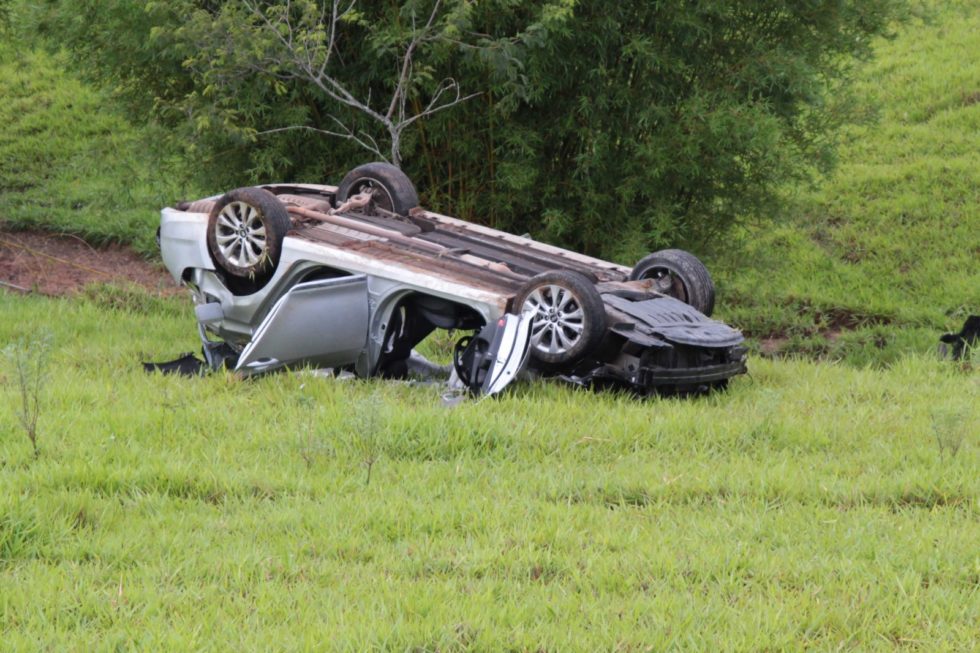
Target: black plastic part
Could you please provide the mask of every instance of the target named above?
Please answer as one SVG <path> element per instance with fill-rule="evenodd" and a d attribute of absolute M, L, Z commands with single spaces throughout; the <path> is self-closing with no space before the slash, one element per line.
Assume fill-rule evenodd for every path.
<path fill-rule="evenodd" d="M 382 351 L 377 364 L 377 373 L 381 376 L 387 378 L 404 378 L 408 372 L 407 361 L 413 348 L 437 327 L 420 312 L 407 303 L 403 303 L 395 309 L 387 326 L 382 347 Z"/>
<path fill-rule="evenodd" d="M 475 329 L 483 325 L 483 320 L 476 311 L 464 305 L 437 297 L 427 295 L 417 294 L 410 299 L 410 304 L 417 310 L 430 322 L 440 329 Z"/>
<path fill-rule="evenodd" d="M 721 322 L 709 318 L 692 306 L 672 297 L 657 297 L 640 301 L 633 301 L 605 293 L 603 297 L 608 305 L 635 319 L 633 331 L 639 334 L 645 334 L 674 343 L 705 347 L 727 347 L 737 345 L 744 341 L 743 334 Z M 625 337 L 633 339 L 635 335 L 628 332 L 620 331 Z"/>
<path fill-rule="evenodd" d="M 163 374 L 170 375 L 174 374 L 189 377 L 200 376 L 209 370 L 208 364 L 192 353 L 189 352 L 174 360 L 165 362 L 146 362 L 142 363 L 144 371 L 148 373 L 159 372 Z"/>
<path fill-rule="evenodd" d="M 741 361 L 696 368 L 662 368 L 648 367 L 640 368 L 637 385 L 647 388 L 653 388 L 667 386 L 710 384 L 725 380 L 735 375 L 746 372 L 745 363 Z"/>
<path fill-rule="evenodd" d="M 486 355 L 490 349 L 490 343 L 487 339 L 474 335 L 461 338 L 457 343 L 454 349 L 453 365 L 457 375 L 470 392 L 478 393 L 482 387 L 490 367 L 484 364 Z"/>
<path fill-rule="evenodd" d="M 969 349 L 977 346 L 980 341 L 980 316 L 976 315 L 970 315 L 965 322 L 959 333 L 947 333 L 940 337 L 941 343 L 952 345 L 952 350 L 950 353 L 952 360 L 962 360 Z"/>
<path fill-rule="evenodd" d="M 493 363 L 493 352 L 498 351 L 503 332 L 495 323 L 491 323 L 474 335 L 461 338 L 456 344 L 454 350 L 453 363 L 456 373 L 460 380 L 471 392 L 478 394 L 483 390 Z"/>

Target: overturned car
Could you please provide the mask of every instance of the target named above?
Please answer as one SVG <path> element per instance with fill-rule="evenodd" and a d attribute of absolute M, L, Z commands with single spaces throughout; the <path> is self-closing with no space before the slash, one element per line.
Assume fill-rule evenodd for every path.
<path fill-rule="evenodd" d="M 639 392 L 699 392 L 718 387 L 746 369 L 742 334 L 711 318 L 715 292 L 709 273 L 698 259 L 682 250 L 665 250 L 647 255 L 633 269 L 421 209 L 414 185 L 396 166 L 373 162 L 353 169 L 338 185 L 276 184 L 233 190 L 221 196 L 177 204 L 162 211 L 159 239 L 163 260 L 175 279 L 191 289 L 207 364 L 253 374 L 296 365 L 349 369 L 359 376 L 404 377 L 413 348 L 437 328 L 467 332 L 455 345 L 453 368 L 460 382 L 476 393 L 496 394 L 524 369 L 594 387 L 624 387 Z"/>

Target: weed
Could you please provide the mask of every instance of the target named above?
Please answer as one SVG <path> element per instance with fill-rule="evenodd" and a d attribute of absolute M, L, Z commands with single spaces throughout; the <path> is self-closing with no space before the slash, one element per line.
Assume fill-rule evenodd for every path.
<path fill-rule="evenodd" d="M 305 382 L 300 388 L 295 400 L 295 408 L 300 415 L 299 420 L 298 447 L 300 456 L 306 465 L 307 469 L 312 469 L 319 458 L 331 451 L 324 442 L 319 426 L 322 415 L 316 400 L 306 392 Z"/>
<path fill-rule="evenodd" d="M 6 347 L 2 352 L 11 370 L 11 375 L 21 402 L 17 414 L 21 426 L 31 445 L 35 459 L 39 456 L 40 451 L 38 443 L 38 422 L 43 406 L 42 399 L 48 379 L 48 366 L 51 349 L 52 335 L 47 332 L 32 338 L 24 338 Z"/>
<path fill-rule="evenodd" d="M 388 435 L 389 427 L 388 405 L 384 398 L 380 389 L 373 389 L 369 395 L 351 407 L 352 411 L 348 426 L 354 444 L 353 448 L 366 470 L 365 482 L 366 486 L 370 484 L 373 467 L 380 457 L 382 440 Z"/>
<path fill-rule="evenodd" d="M 955 458 L 968 436 L 967 432 L 969 425 L 967 416 L 963 411 L 949 410 L 932 412 L 931 419 L 932 429 L 942 460 L 948 454 L 950 459 Z"/>

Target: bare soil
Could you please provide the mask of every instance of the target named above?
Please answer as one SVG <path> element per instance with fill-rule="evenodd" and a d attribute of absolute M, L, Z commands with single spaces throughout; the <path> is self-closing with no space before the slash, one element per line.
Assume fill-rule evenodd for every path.
<path fill-rule="evenodd" d="M 12 231 L 0 225 L 0 289 L 56 296 L 77 294 L 86 286 L 99 283 L 122 284 L 136 284 L 155 294 L 170 295 L 180 291 L 161 263 L 148 261 L 125 246 L 117 245 L 95 247 L 75 236 L 32 231 Z"/>
<path fill-rule="evenodd" d="M 760 347 L 763 354 L 770 357 L 778 355 L 783 349 L 789 341 L 789 338 L 784 336 L 771 336 L 773 337 L 764 338 L 759 341 Z"/>

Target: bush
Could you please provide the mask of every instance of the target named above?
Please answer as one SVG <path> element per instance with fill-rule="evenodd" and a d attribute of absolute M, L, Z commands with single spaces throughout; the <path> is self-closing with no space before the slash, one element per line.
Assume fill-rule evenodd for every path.
<path fill-rule="evenodd" d="M 446 0 L 439 14 L 435 37 L 422 43 L 415 55 L 408 107 L 418 109 L 446 76 L 457 79 L 463 91 L 482 95 L 415 125 L 403 136 L 403 164 L 428 205 L 496 226 L 551 239 L 591 252 L 629 260 L 664 244 L 705 242 L 724 232 L 742 216 L 774 209 L 779 187 L 832 164 L 835 128 L 847 118 L 846 81 L 853 57 L 867 55 L 871 38 L 884 32 L 903 7 L 901 0 L 837 0 L 664 3 L 647 1 L 539 0 L 532 2 Z M 353 142 L 300 131 L 262 133 L 288 125 L 332 129 L 338 123 L 383 142 L 386 134 L 360 113 L 341 107 L 277 62 L 278 40 L 242 3 L 183 0 L 168 2 L 50 0 L 28 16 L 55 43 L 72 48 L 85 68 L 116 88 L 138 115 L 150 115 L 174 128 L 177 142 L 215 186 L 226 187 L 264 179 L 336 179 L 369 156 Z M 399 57 L 432 4 L 419 0 L 398 3 L 364 0 L 342 21 L 334 59 L 336 76 L 360 98 L 373 98 L 373 107 L 385 107 L 399 73 Z M 312 48 L 325 37 L 313 20 L 322 2 L 291 2 L 293 26 Z M 263 3 L 269 15 L 282 16 L 283 3 Z"/>

